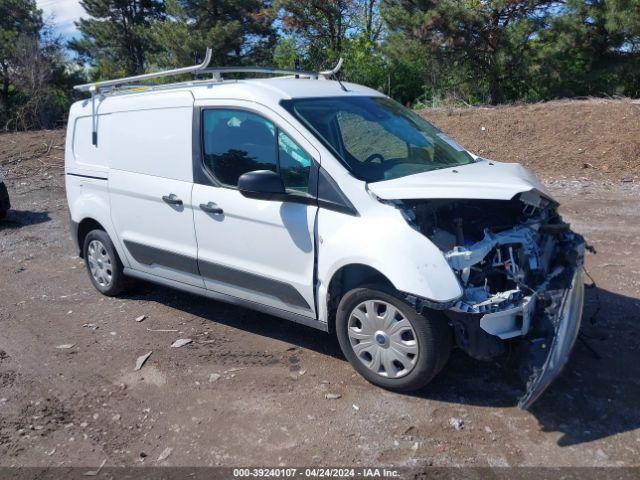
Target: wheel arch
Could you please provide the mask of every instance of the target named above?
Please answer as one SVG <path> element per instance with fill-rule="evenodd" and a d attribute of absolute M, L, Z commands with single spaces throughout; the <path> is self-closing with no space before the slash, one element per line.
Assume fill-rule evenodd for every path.
<path fill-rule="evenodd" d="M 105 227 L 96 220 L 90 217 L 87 217 L 80 221 L 77 228 L 77 240 L 79 248 L 79 254 L 80 258 L 84 258 L 84 248 L 83 248 L 85 239 L 88 233 L 93 230 L 101 230 L 106 232 Z"/>
<path fill-rule="evenodd" d="M 73 232 L 74 240 L 77 241 L 78 251 L 80 258 L 84 258 L 84 254 L 83 249 L 86 236 L 91 230 L 102 230 L 109 236 L 120 259 L 124 266 L 128 267 L 127 259 L 124 254 L 123 247 L 114 231 L 109 223 L 101 220 L 92 215 L 85 215 L 77 222 L 72 218 Z"/>
<path fill-rule="evenodd" d="M 339 268 L 333 273 L 327 287 L 327 319 L 329 332 L 335 332 L 335 314 L 339 303 L 343 295 L 348 291 L 363 285 L 378 285 L 393 289 L 395 288 L 391 281 L 380 271 L 368 265 L 360 263 L 350 263 Z"/>

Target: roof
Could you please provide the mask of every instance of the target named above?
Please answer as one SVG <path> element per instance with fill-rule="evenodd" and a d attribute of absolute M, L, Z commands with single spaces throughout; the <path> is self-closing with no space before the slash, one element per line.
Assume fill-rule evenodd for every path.
<path fill-rule="evenodd" d="M 255 90 L 256 95 L 261 90 L 266 94 L 271 96 L 276 95 L 282 99 L 339 96 L 368 95 L 382 96 L 382 94 L 373 89 L 357 84 L 346 82 L 342 82 L 347 91 L 345 91 L 341 86 L 340 82 L 333 80 L 315 80 L 302 78 L 298 79 L 287 77 L 278 77 L 274 78 L 268 78 L 241 80 L 234 82 L 227 81 L 222 84 L 228 85 L 233 84 L 242 85 L 251 90 Z M 194 89 L 194 95 L 198 95 L 197 90 L 198 89 Z"/>
<path fill-rule="evenodd" d="M 269 106 L 276 106 L 282 100 L 298 98 L 353 96 L 384 96 L 380 92 L 358 84 L 343 82 L 346 92 L 341 86 L 340 82 L 331 80 L 285 77 L 217 81 L 216 80 L 187 82 L 174 84 L 146 86 L 134 86 L 97 96 L 98 113 L 106 113 L 134 109 L 191 106 L 194 100 L 209 99 L 240 99 L 252 101 Z M 87 99 L 75 103 L 72 107 L 72 115 L 91 114 L 91 101 Z"/>

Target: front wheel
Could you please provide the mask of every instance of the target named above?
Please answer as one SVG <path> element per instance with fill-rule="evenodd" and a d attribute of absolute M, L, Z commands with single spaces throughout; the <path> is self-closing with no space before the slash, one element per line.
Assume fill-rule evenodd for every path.
<path fill-rule="evenodd" d="M 430 382 L 446 363 L 452 346 L 451 332 L 446 320 L 435 312 L 426 316 L 418 314 L 415 309 L 399 298 L 395 292 L 377 287 L 361 287 L 347 292 L 341 300 L 336 313 L 336 332 L 342 351 L 354 368 L 368 381 L 383 388 L 396 391 L 411 391 L 420 389 Z"/>

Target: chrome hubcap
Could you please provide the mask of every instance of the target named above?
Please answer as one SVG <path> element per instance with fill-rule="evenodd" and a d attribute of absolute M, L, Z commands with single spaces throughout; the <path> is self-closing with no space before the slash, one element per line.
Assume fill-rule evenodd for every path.
<path fill-rule="evenodd" d="M 98 240 L 92 240 L 88 245 L 87 260 L 91 274 L 96 283 L 103 287 L 108 287 L 112 280 L 112 264 L 111 259 L 103 243 Z"/>
<path fill-rule="evenodd" d="M 419 349 L 415 333 L 408 319 L 392 304 L 379 300 L 368 300 L 356 306 L 350 315 L 348 323 L 348 336 L 353 350 L 359 360 L 369 369 L 379 375 L 388 378 L 399 378 L 408 374 L 415 366 L 419 353 Z"/>

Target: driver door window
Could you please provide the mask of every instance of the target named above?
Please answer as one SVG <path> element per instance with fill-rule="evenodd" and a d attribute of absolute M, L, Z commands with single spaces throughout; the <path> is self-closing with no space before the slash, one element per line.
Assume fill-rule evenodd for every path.
<path fill-rule="evenodd" d="M 250 112 L 232 110 L 215 109 L 205 110 L 203 122 L 204 128 L 204 164 L 222 184 L 235 187 L 240 176 L 247 172 L 257 170 L 268 170 L 277 171 L 277 160 L 275 146 L 275 126 L 267 120 Z"/>
<path fill-rule="evenodd" d="M 308 193 L 308 183 L 311 164 L 311 157 L 286 134 L 268 120 L 256 114 L 241 110 L 219 109 L 204 110 L 203 124 L 204 132 L 204 164 L 219 182 L 227 186 L 236 187 L 240 176 L 245 173 L 256 170 L 271 170 L 280 174 L 286 189 L 292 193 Z"/>

